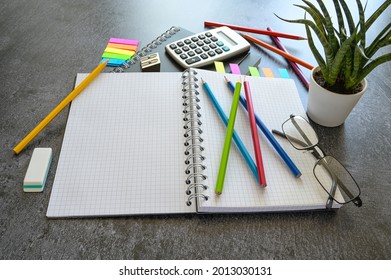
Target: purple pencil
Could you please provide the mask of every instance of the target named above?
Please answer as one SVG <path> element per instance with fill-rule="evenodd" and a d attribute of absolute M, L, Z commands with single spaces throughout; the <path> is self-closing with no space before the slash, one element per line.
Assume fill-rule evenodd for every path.
<path fill-rule="evenodd" d="M 308 90 L 309 87 L 309 82 L 299 67 L 296 63 L 292 61 L 287 59 L 288 62 L 300 79 L 304 85 Z M 277 37 L 271 36 L 270 36 L 273 41 L 279 49 L 287 53 L 289 53 L 288 52 L 281 42 Z M 273 30 L 269 27 L 267 27 L 268 32 Z"/>

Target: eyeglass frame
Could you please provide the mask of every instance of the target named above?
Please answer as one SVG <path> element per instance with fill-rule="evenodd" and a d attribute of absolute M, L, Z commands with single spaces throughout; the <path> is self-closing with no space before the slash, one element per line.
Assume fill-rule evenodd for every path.
<path fill-rule="evenodd" d="M 339 204 L 346 204 L 352 201 L 355 206 L 360 207 L 362 206 L 362 201 L 360 197 L 361 193 L 361 189 L 351 174 L 342 163 L 338 161 L 335 157 L 328 155 L 323 151 L 318 144 L 319 142 L 319 138 L 316 132 L 310 123 L 306 119 L 299 115 L 291 114 L 289 119 L 283 122 L 281 126 L 283 132 L 278 131 L 273 129 L 272 132 L 288 140 L 288 141 L 295 149 L 300 150 L 306 150 L 310 152 L 317 160 L 314 166 L 313 170 L 313 174 L 319 183 L 322 187 L 329 195 L 326 204 L 326 209 L 331 209 L 333 201 L 337 202 Z M 293 125 L 296 123 L 292 120 L 295 118 L 300 118 L 305 121 L 314 132 L 318 141 L 314 144 L 310 142 L 308 138 L 304 131 L 302 131 L 299 127 L 295 125 L 296 128 L 303 137 L 308 139 L 309 144 L 307 144 L 298 139 L 291 136 L 287 137 L 284 130 L 284 126 L 288 121 L 292 121 Z M 331 158 L 340 164 L 345 170 L 349 175 L 357 187 L 358 189 L 358 194 L 355 196 L 342 184 L 336 175 L 332 171 L 328 169 L 327 161 L 322 162 L 326 157 Z M 332 177 L 333 185 L 331 190 L 329 193 L 320 181 L 315 174 L 315 169 L 318 164 L 320 164 L 325 167 Z M 350 200 L 343 203 L 336 200 L 332 194 L 336 192 L 337 186 L 340 186 L 350 198 Z M 293 144 L 291 140 L 303 146 L 303 148 L 300 148 Z M 315 149 L 317 148 L 320 150 L 323 156 Z"/>

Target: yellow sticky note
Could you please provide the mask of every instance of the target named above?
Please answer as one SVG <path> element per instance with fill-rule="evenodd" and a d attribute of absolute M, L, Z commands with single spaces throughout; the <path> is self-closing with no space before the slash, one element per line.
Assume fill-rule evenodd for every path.
<path fill-rule="evenodd" d="M 225 68 L 223 62 L 214 61 L 216 62 L 214 62 L 215 66 L 216 72 L 225 73 Z"/>
<path fill-rule="evenodd" d="M 264 72 L 265 77 L 271 78 L 275 77 L 274 76 L 271 69 L 269 68 L 262 68 L 263 74 Z"/>
<path fill-rule="evenodd" d="M 133 51 L 131 51 L 120 49 L 107 47 L 104 51 L 104 52 L 109 53 L 120 54 L 125 55 L 132 56 L 136 53 Z"/>

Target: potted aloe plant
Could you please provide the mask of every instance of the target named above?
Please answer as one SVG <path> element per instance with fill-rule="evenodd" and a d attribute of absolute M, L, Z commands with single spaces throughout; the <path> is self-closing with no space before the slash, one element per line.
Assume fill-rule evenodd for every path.
<path fill-rule="evenodd" d="M 318 64 L 312 71 L 310 80 L 307 113 L 312 120 L 321 125 L 332 127 L 341 125 L 364 93 L 367 87 L 367 81 L 366 76 L 379 65 L 391 61 L 391 53 L 378 55 L 378 51 L 386 46 L 391 45 L 391 26 L 390 22 L 380 31 L 372 42 L 367 42 L 366 33 L 383 12 L 390 6 L 391 0 L 384 1 L 370 17 L 366 19 L 365 10 L 360 0 L 356 0 L 358 15 L 357 23 L 353 18 L 351 10 L 344 0 L 333 0 L 336 17 L 332 19 L 330 14 L 322 0 L 317 0 L 318 7 L 309 1 L 303 0 L 306 5 L 295 5 L 305 11 L 304 19 L 291 20 L 279 18 L 287 22 L 303 24 L 305 27 L 309 46 Z M 323 48 L 323 55 L 316 45 L 314 39 L 314 33 Z M 307 19 L 308 14 L 311 19 Z"/>

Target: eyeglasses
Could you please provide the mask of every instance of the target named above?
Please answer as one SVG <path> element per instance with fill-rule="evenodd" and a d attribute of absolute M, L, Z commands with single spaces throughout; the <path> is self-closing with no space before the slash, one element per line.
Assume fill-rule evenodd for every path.
<path fill-rule="evenodd" d="M 329 197 L 326 203 L 326 208 L 331 208 L 334 201 L 340 204 L 344 204 L 352 202 L 358 207 L 362 207 L 362 202 L 360 198 L 361 191 L 358 185 L 352 176 L 348 171 L 338 160 L 331 156 L 326 155 L 318 145 L 318 137 L 315 131 L 307 120 L 300 116 L 295 115 L 291 115 L 289 119 L 282 124 L 282 132 L 275 130 L 272 132 L 287 139 L 293 147 L 299 150 L 309 150 L 317 160 L 313 169 L 313 173 L 315 177 L 324 190 L 328 193 Z"/>

